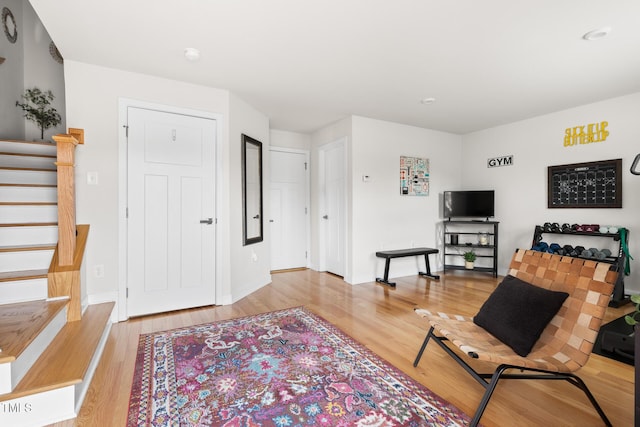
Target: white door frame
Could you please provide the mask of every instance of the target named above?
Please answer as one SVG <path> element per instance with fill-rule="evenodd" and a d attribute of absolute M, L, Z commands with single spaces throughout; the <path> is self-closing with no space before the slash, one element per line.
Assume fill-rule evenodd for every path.
<path fill-rule="evenodd" d="M 127 245 L 128 225 L 127 221 L 128 187 L 127 162 L 128 157 L 127 142 L 127 112 L 129 107 L 139 108 L 174 114 L 186 115 L 200 118 L 216 120 L 215 175 L 215 224 L 216 228 L 215 257 L 215 304 L 219 304 L 222 300 L 221 292 L 222 274 L 222 264 L 221 260 L 222 248 L 222 240 L 219 236 L 219 221 L 222 203 L 223 187 L 222 189 L 223 178 L 222 161 L 223 115 L 214 113 L 124 98 L 119 98 L 119 109 L 118 158 L 118 263 L 118 294 L 117 301 L 118 311 L 117 316 L 118 321 L 124 321 L 128 319 L 127 306 L 127 277 L 128 251 Z"/>
<path fill-rule="evenodd" d="M 347 138 L 343 137 L 337 140 L 318 147 L 318 162 L 319 168 L 318 173 L 320 190 L 319 195 L 317 216 L 319 225 L 318 230 L 318 241 L 319 245 L 318 264 L 318 271 L 326 271 L 326 241 L 325 237 L 326 229 L 326 223 L 322 218 L 326 208 L 325 205 L 325 155 L 327 151 L 341 145 L 343 150 L 343 157 L 344 161 L 343 168 L 345 185 L 344 198 L 344 225 L 345 235 L 343 240 L 345 261 L 344 259 L 344 276 L 345 280 L 350 271 L 350 267 L 347 261 L 349 258 L 347 250 L 347 236 L 349 232 L 348 224 L 349 210 L 347 202 L 348 193 L 347 188 L 348 177 L 347 176 Z"/>
<path fill-rule="evenodd" d="M 302 154 L 305 156 L 305 161 L 307 166 L 305 172 L 305 177 L 306 181 L 305 186 L 305 202 L 307 209 L 307 215 L 305 223 L 306 235 L 306 242 L 307 242 L 305 250 L 307 251 L 306 266 L 308 269 L 310 265 L 311 251 L 310 252 L 311 231 L 311 213 L 310 209 L 311 203 L 311 199 L 310 195 L 311 191 L 310 184 L 310 154 L 309 150 L 304 150 L 291 148 L 277 147 L 271 146 L 269 151 L 274 151 L 291 153 Z"/>

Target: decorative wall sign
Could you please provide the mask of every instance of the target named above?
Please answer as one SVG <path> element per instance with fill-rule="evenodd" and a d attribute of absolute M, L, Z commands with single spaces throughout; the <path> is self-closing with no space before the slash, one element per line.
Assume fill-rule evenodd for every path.
<path fill-rule="evenodd" d="M 404 156 L 400 156 L 400 189 L 402 195 L 419 196 L 429 196 L 429 160 L 425 158 L 410 157 Z"/>
<path fill-rule="evenodd" d="M 17 25 L 14 17 L 12 13 L 9 8 L 3 6 L 1 18 L 4 32 L 6 36 L 10 43 L 16 43 L 18 36 Z"/>
<path fill-rule="evenodd" d="M 603 121 L 599 123 L 594 123 L 583 126 L 578 126 L 565 129 L 564 145 L 565 147 L 580 144 L 588 144 L 596 142 L 604 142 L 609 135 L 609 131 L 605 129 L 609 126 L 607 121 Z"/>
<path fill-rule="evenodd" d="M 494 158 L 491 158 L 487 160 L 487 167 L 490 168 L 504 166 L 509 166 L 513 165 L 513 155 L 509 155 L 507 156 L 498 157 Z"/>
<path fill-rule="evenodd" d="M 548 167 L 548 208 L 622 208 L 622 175 L 621 171 L 622 159 L 614 159 L 602 161 L 554 166 Z"/>

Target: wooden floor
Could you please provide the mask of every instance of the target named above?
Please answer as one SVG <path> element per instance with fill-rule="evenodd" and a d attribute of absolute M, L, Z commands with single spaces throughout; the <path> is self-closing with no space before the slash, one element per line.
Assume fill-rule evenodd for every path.
<path fill-rule="evenodd" d="M 273 273 L 273 283 L 229 306 L 201 308 L 135 319 L 113 325 L 108 342 L 79 416 L 76 420 L 55 424 L 59 426 L 125 426 L 139 334 L 226 319 L 297 306 L 304 306 L 328 320 L 406 373 L 468 414 L 472 414 L 480 400 L 484 389 L 435 345 L 428 346 L 419 366 L 414 368 L 412 363 L 426 332 L 425 322 L 413 313 L 413 307 L 427 307 L 432 310 L 473 316 L 496 285 L 496 279 L 480 273 L 450 272 L 439 281 L 413 276 L 397 279 L 397 289 L 374 283 L 351 286 L 334 276 L 309 270 Z M 499 385 L 481 421 L 486 426 L 600 426 L 602 422 L 582 391 L 563 381 L 503 381 Z M 588 364 L 578 372 L 598 400 L 614 426 L 633 426 L 634 370 L 631 366 L 592 354 Z M 607 320 L 612 320 L 632 310 L 632 305 L 616 309 L 608 308 Z"/>

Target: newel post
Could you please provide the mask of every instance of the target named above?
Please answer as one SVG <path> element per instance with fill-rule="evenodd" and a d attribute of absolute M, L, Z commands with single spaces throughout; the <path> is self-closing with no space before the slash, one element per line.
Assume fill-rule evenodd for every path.
<path fill-rule="evenodd" d="M 75 146 L 84 142 L 83 130 L 79 129 L 69 129 L 69 134 L 61 134 L 53 136 L 57 146 L 57 160 L 55 163 L 57 167 L 58 214 L 58 264 L 61 266 L 67 266 L 73 264 L 76 245 L 76 213 L 74 167 L 75 163 Z"/>

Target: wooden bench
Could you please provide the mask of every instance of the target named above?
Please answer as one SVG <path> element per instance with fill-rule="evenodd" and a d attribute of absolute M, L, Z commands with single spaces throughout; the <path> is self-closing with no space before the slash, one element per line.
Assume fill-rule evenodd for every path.
<path fill-rule="evenodd" d="M 419 275 L 428 277 L 439 280 L 439 275 L 435 275 L 431 273 L 428 255 L 431 254 L 437 254 L 440 250 L 431 248 L 414 248 L 410 249 L 406 249 L 383 251 L 376 252 L 377 257 L 386 259 L 385 264 L 384 278 L 376 278 L 376 282 L 382 283 L 392 287 L 396 286 L 396 282 L 389 282 L 388 280 L 390 261 L 391 259 L 395 258 L 424 255 L 426 267 L 426 272 L 418 272 Z"/>

